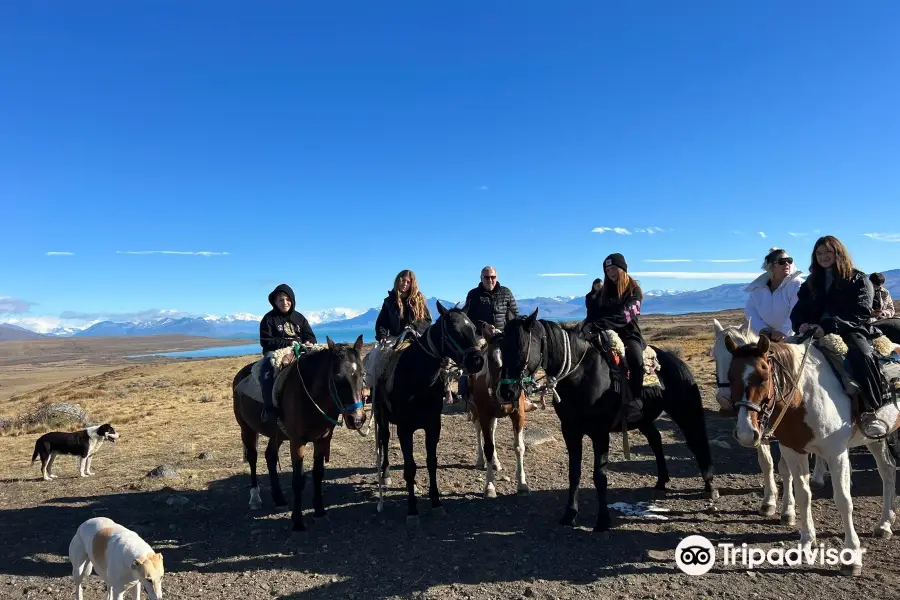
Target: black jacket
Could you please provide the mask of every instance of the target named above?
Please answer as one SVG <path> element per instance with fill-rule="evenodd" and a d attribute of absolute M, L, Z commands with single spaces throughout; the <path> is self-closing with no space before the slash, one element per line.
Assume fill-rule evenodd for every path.
<path fill-rule="evenodd" d="M 380 341 L 388 337 L 398 336 L 408 326 L 421 335 L 432 322 L 432 317 L 426 303 L 424 317 L 417 321 L 411 321 L 412 315 L 412 310 L 409 299 L 404 300 L 404 313 L 402 318 L 396 301 L 397 291 L 391 290 L 385 299 L 375 324 L 376 334 L 376 340 Z"/>
<path fill-rule="evenodd" d="M 293 342 L 303 343 L 307 342 L 316 343 L 316 338 L 306 318 L 300 313 L 294 310 L 296 305 L 294 292 L 287 284 L 281 284 L 270 293 L 268 299 L 273 308 L 262 319 L 260 323 L 260 343 L 264 353 L 292 346 Z M 274 304 L 275 295 L 280 292 L 285 292 L 291 300 L 291 310 L 286 314 L 282 313 Z"/>
<path fill-rule="evenodd" d="M 643 296 L 641 288 L 635 283 L 625 294 L 623 298 L 619 299 L 611 296 L 605 302 L 598 298 L 598 307 L 595 318 L 590 321 L 594 323 L 594 330 L 609 329 L 615 331 L 623 339 L 636 339 L 644 342 L 638 322 Z"/>
<path fill-rule="evenodd" d="M 799 331 L 799 327 L 804 323 L 821 326 L 825 333 L 859 333 L 871 340 L 879 336 L 880 332 L 869 324 L 873 299 L 873 288 L 864 273 L 854 269 L 850 278 L 839 287 L 837 278 L 827 292 L 824 288 L 824 277 L 819 277 L 815 280 L 807 279 L 798 290 L 798 300 L 790 315 L 793 330 Z M 816 286 L 814 295 L 811 285 Z"/>
<path fill-rule="evenodd" d="M 602 288 L 601 291 L 595 293 L 593 290 L 585 296 L 585 304 L 587 312 L 585 321 L 592 322 L 598 319 L 600 315 Z"/>
<path fill-rule="evenodd" d="M 507 321 L 507 312 L 513 317 L 518 317 L 518 307 L 515 299 L 511 291 L 497 282 L 493 291 L 489 291 L 481 284 L 467 293 L 466 302 L 468 306 L 467 314 L 480 330 L 485 323 L 490 324 L 499 329 L 503 329 Z"/>

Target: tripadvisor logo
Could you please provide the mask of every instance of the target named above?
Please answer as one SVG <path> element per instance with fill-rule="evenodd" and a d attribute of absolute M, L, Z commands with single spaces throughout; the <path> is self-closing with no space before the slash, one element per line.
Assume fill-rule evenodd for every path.
<path fill-rule="evenodd" d="M 839 550 L 835 548 L 825 548 L 824 544 L 804 548 L 800 543 L 796 547 L 763 549 L 749 546 L 745 543 L 738 546 L 731 543 L 719 543 L 715 546 L 705 536 L 691 535 L 681 540 L 675 551 L 675 563 L 681 571 L 690 575 L 702 575 L 710 571 L 716 561 L 716 547 L 722 550 L 721 563 L 725 566 L 738 566 L 751 570 L 762 565 L 779 566 L 818 565 L 823 566 L 850 565 L 861 565 L 866 549 L 862 548 L 856 550 L 847 548 Z"/>

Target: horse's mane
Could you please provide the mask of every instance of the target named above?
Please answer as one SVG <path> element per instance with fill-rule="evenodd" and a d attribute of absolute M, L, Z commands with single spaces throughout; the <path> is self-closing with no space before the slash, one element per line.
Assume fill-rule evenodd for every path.
<path fill-rule="evenodd" d="M 556 322 L 559 327 L 565 331 L 569 332 L 576 331 L 579 329 L 583 322 L 581 321 L 566 321 L 564 322 Z"/>
<path fill-rule="evenodd" d="M 759 340 L 759 336 L 749 329 L 745 329 L 740 326 L 730 326 L 725 328 L 717 338 L 721 337 L 723 340 L 727 336 L 731 337 L 738 346 L 756 345 Z"/>

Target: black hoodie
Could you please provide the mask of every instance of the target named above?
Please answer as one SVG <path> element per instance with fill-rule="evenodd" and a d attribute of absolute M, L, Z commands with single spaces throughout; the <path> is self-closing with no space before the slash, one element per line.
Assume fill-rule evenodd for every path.
<path fill-rule="evenodd" d="M 292 346 L 293 342 L 303 343 L 308 342 L 316 344 L 317 340 L 306 318 L 300 313 L 295 310 L 296 302 L 293 290 L 287 284 L 280 284 L 268 296 L 269 303 L 274 307 L 262 319 L 260 323 L 260 343 L 264 353 Z M 275 305 L 275 295 L 281 292 L 287 294 L 291 303 L 291 308 L 287 314 L 281 312 Z"/>
<path fill-rule="evenodd" d="M 418 321 L 412 321 L 412 309 L 408 299 L 404 300 L 404 314 L 401 318 L 397 302 L 397 291 L 390 290 L 376 321 L 376 340 L 380 341 L 390 336 L 398 336 L 408 325 L 421 335 L 432 322 L 432 317 L 426 303 L 423 318 Z"/>

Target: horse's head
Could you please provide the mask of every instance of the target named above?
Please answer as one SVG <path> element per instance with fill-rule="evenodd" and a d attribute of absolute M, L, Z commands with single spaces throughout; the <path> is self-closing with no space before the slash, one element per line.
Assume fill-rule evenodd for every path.
<path fill-rule="evenodd" d="M 537 321 L 538 308 L 532 314 L 526 317 L 518 317 L 507 322 L 501 343 L 502 363 L 498 395 L 501 401 L 507 403 L 516 402 L 523 390 L 524 384 L 530 380 L 541 365 L 543 329 Z"/>
<path fill-rule="evenodd" d="M 363 344 L 363 338 L 361 334 L 352 346 L 348 344 L 337 344 L 327 337 L 328 351 L 330 355 L 330 370 L 329 393 L 344 419 L 346 426 L 352 430 L 358 430 L 364 425 L 366 418 L 362 396 L 364 371 L 360 354 Z"/>
<path fill-rule="evenodd" d="M 725 327 L 716 319 L 712 320 L 715 334 L 715 340 L 711 353 L 716 365 L 716 379 L 717 387 L 716 398 L 721 408 L 727 411 L 733 409 L 731 398 L 731 385 L 728 378 L 729 369 L 732 363 L 732 355 L 728 350 L 725 343 L 726 337 L 730 337 L 737 345 L 755 344 L 759 338 L 752 332 L 750 319 L 746 318 L 742 325 Z"/>
<path fill-rule="evenodd" d="M 452 360 L 469 374 L 479 373 L 484 364 L 484 357 L 478 347 L 477 333 L 474 325 L 466 314 L 468 303 L 463 307 L 446 309 L 438 300 L 437 305 L 439 317 L 432 327 L 440 331 L 440 339 L 435 341 L 432 337 L 431 342 L 435 344 L 438 352 L 443 356 Z M 427 335 L 433 335 L 430 331 Z"/>
<path fill-rule="evenodd" d="M 770 343 L 768 337 L 762 336 L 757 343 L 738 345 L 730 335 L 726 335 L 723 343 L 726 350 L 732 358 L 727 375 L 730 388 L 730 401 L 738 411 L 735 438 L 744 447 L 758 447 L 762 441 L 763 432 L 774 409 L 775 399 L 774 375 L 769 361 Z"/>

